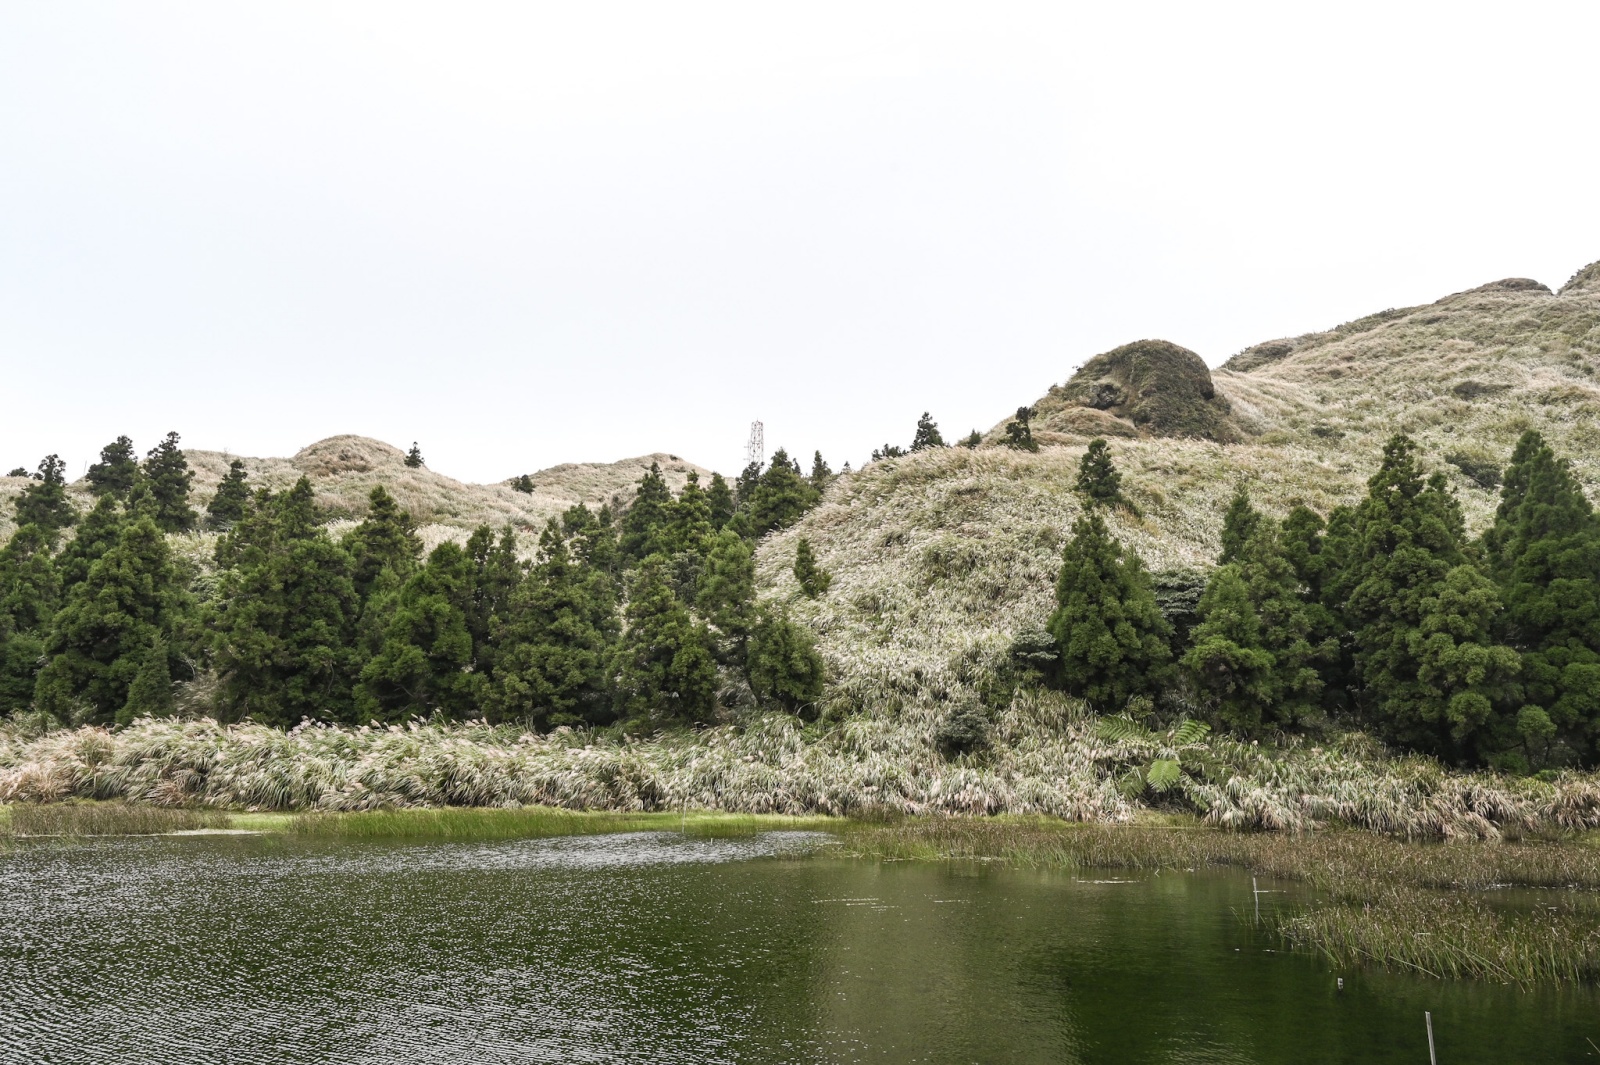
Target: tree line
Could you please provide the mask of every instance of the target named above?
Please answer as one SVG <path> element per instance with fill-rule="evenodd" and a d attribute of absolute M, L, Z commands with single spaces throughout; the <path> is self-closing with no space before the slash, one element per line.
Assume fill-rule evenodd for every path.
<path fill-rule="evenodd" d="M 1363 500 L 1324 516 L 1298 504 L 1280 521 L 1260 513 L 1241 489 L 1225 513 L 1220 554 L 1190 617 L 1161 608 L 1149 572 L 1108 532 L 1104 512 L 1126 504 L 1104 440 L 1091 443 L 1080 468 L 1078 489 L 1088 505 L 1066 544 L 1047 641 L 1018 641 L 1018 650 L 1056 684 L 1106 710 L 1120 710 L 1137 698 L 1200 706 L 1220 724 L 1246 736 L 1335 725 L 1367 729 L 1389 742 L 1452 762 L 1521 771 L 1600 761 L 1600 522 L 1571 469 L 1535 431 L 1519 440 L 1506 469 L 1494 522 L 1479 538 L 1468 537 L 1459 503 L 1441 473 L 1424 474 L 1415 442 L 1401 434 L 1389 440 Z"/>
<path fill-rule="evenodd" d="M 425 556 L 412 519 L 382 486 L 372 489 L 365 519 L 335 538 L 306 478 L 278 493 L 254 486 L 237 459 L 200 515 L 190 503 L 192 474 L 174 432 L 140 462 L 128 437 L 108 444 L 85 478 L 96 503 L 83 515 L 71 506 L 60 458 L 48 456 L 16 502 L 17 531 L 0 551 L 0 713 L 42 712 L 64 722 L 111 723 L 174 712 L 174 682 L 209 678 L 215 687 L 207 712 L 285 726 L 304 720 L 349 724 L 390 723 L 432 714 L 551 727 L 566 725 L 656 727 L 707 722 L 723 708 L 749 705 L 809 714 L 822 693 L 823 667 L 810 634 L 781 608 L 756 600 L 753 543 L 761 534 L 791 525 L 816 503 L 831 472 L 818 454 L 809 477 L 784 451 L 745 469 L 733 485 L 716 473 L 704 487 L 693 472 L 676 496 L 653 464 L 621 513 L 576 505 L 542 528 L 534 558 L 521 559 L 513 529 L 476 528 L 464 545 L 445 541 Z M 196 564 L 168 539 L 206 526 L 219 531 L 210 565 Z"/>

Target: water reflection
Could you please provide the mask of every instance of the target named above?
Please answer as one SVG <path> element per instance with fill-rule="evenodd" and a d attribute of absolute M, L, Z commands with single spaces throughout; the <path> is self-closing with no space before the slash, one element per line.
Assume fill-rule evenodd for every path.
<path fill-rule="evenodd" d="M 1600 999 L 1590 990 L 1522 995 L 1504 988 L 1347 974 L 1344 994 L 1315 960 L 1274 953 L 1248 927 L 1249 879 L 1231 875 L 1067 876 L 972 865 L 869 864 L 803 856 L 820 842 L 813 834 L 772 834 L 723 841 L 644 833 L 495 843 L 355 844 L 235 837 L 26 844 L 0 856 L 0 1059 L 10 1062 L 1000 1062 L 1423 1062 L 1422 1010 L 1434 1010 L 1442 1062 L 1583 1060 L 1587 1037 L 1600 1043 Z"/>

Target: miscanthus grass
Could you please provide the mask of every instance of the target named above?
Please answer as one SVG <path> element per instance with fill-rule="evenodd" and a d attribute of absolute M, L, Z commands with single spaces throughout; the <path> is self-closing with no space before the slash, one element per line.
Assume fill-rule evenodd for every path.
<path fill-rule="evenodd" d="M 10 808 L 8 822 L 0 827 L 11 835 L 20 837 L 67 836 L 150 835 L 170 832 L 225 827 L 228 815 L 219 811 L 184 808 L 168 808 L 120 803 L 62 803 L 45 805 L 20 804 Z"/>
<path fill-rule="evenodd" d="M 1078 705 L 1059 697 L 1029 694 L 994 715 L 987 749 L 950 758 L 940 752 L 938 707 L 911 707 L 819 727 L 783 717 L 639 739 L 563 730 L 547 735 L 475 723 L 346 728 L 307 725 L 288 731 L 208 720 L 143 720 L 123 729 L 81 728 L 32 736 L 0 729 L 0 802 L 31 803 L 71 799 L 114 799 L 153 806 L 306 811 L 351 811 L 414 807 L 530 807 L 630 812 L 702 810 L 798 816 L 1038 815 L 1075 822 L 1128 823 L 1149 803 L 1225 828 L 1301 832 L 1338 824 L 1420 839 L 1491 838 L 1600 828 L 1600 784 L 1593 776 L 1569 773 L 1551 782 L 1447 772 L 1430 759 L 1392 757 L 1357 735 L 1327 746 L 1247 744 L 1221 737 L 1185 743 L 1172 732 L 1108 741 Z M 1160 795 L 1129 793 L 1130 772 L 1158 759 L 1176 759 L 1184 766 L 1178 782 Z"/>

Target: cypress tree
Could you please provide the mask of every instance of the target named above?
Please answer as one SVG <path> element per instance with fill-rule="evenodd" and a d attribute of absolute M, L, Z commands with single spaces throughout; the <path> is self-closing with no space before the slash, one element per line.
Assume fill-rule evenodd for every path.
<path fill-rule="evenodd" d="M 1362 697 L 1381 733 L 1391 740 L 1449 758 L 1470 760 L 1490 757 L 1504 740 L 1504 722 L 1496 720 L 1496 702 L 1505 700 L 1518 665 L 1516 653 L 1491 641 L 1489 627 L 1500 607 L 1494 586 L 1471 565 L 1462 547 L 1462 517 L 1442 475 L 1423 479 L 1410 438 L 1398 434 L 1385 446 L 1382 467 L 1368 482 L 1368 495 L 1354 513 L 1348 543 L 1349 562 L 1334 586 L 1335 595 L 1349 589 L 1344 611 L 1354 631 L 1355 663 L 1363 689 Z"/>
<path fill-rule="evenodd" d="M 760 461 L 753 461 L 744 468 L 736 479 L 734 490 L 738 510 L 748 511 L 751 505 L 762 476 L 764 467 Z"/>
<path fill-rule="evenodd" d="M 158 631 L 142 655 L 138 669 L 129 687 L 127 703 L 116 713 L 117 724 L 126 725 L 143 716 L 162 717 L 171 716 L 174 710 L 174 702 L 168 650 L 165 642 Z"/>
<path fill-rule="evenodd" d="M 1034 415 L 1033 407 L 1024 406 L 1017 409 L 1014 419 L 1005 426 L 1006 437 L 1004 443 L 1014 449 L 1035 452 L 1039 451 L 1039 444 L 1032 438 L 1031 427 L 1031 420 Z"/>
<path fill-rule="evenodd" d="M 379 652 L 363 666 L 353 696 L 358 718 L 394 722 L 439 711 L 456 718 L 467 716 L 477 706 L 484 689 L 484 677 L 472 670 L 473 640 L 466 621 L 476 581 L 471 557 L 455 543 L 447 541 L 434 549 L 427 561 L 402 587 Z"/>
<path fill-rule="evenodd" d="M 982 443 L 983 435 L 979 430 L 975 429 L 959 442 L 959 446 L 969 449 L 975 449 Z"/>
<path fill-rule="evenodd" d="M 808 540 L 802 537 L 798 541 L 793 572 L 803 592 L 807 597 L 815 599 L 826 593 L 831 585 L 832 576 L 817 565 L 816 560 Z"/>
<path fill-rule="evenodd" d="M 746 672 L 753 692 L 761 702 L 776 705 L 791 713 L 801 713 L 815 706 L 823 694 L 824 665 L 809 631 L 775 607 L 761 607 L 750 636 Z"/>
<path fill-rule="evenodd" d="M 237 458 L 230 461 L 229 471 L 222 480 L 207 507 L 207 524 L 214 529 L 225 529 L 243 518 L 249 505 L 251 497 L 247 474 L 243 462 Z"/>
<path fill-rule="evenodd" d="M 1075 487 L 1090 505 L 1114 505 L 1124 502 L 1120 489 L 1121 476 L 1114 465 L 1107 442 L 1103 439 L 1097 438 L 1091 441 L 1081 459 Z"/>
<path fill-rule="evenodd" d="M 48 660 L 37 676 L 35 699 L 39 706 L 64 719 L 81 700 L 93 721 L 108 722 L 127 704 L 130 685 L 145 659 L 147 650 L 158 637 L 169 643 L 189 600 L 180 586 L 165 536 L 148 515 L 131 520 L 122 528 L 115 544 L 90 566 L 87 577 L 69 591 L 62 609 L 55 615 L 45 647 Z"/>
<path fill-rule="evenodd" d="M 871 461 L 876 462 L 882 460 L 903 457 L 906 453 L 905 449 L 893 444 L 887 443 L 880 448 L 873 451 L 871 457 Z"/>
<path fill-rule="evenodd" d="M 627 626 L 622 638 L 614 670 L 617 686 L 616 698 L 619 712 L 629 720 L 659 723 L 708 723 L 715 708 L 717 677 L 709 633 L 702 624 L 695 622 L 672 590 L 667 562 L 661 556 L 649 556 L 637 570 L 625 614 Z"/>
<path fill-rule="evenodd" d="M 624 560 L 634 562 L 666 549 L 665 536 L 673 516 L 674 502 L 657 463 L 653 462 L 639 482 L 634 499 L 621 521 L 620 552 Z"/>
<path fill-rule="evenodd" d="M 915 452 L 932 448 L 941 448 L 947 446 L 936 424 L 932 419 L 930 413 L 925 411 L 918 421 L 910 451 Z"/>
<path fill-rule="evenodd" d="M 197 526 L 198 516 L 189 505 L 189 496 L 193 475 L 179 445 L 180 437 L 176 432 L 169 432 L 162 442 L 147 454 L 143 469 L 147 486 L 155 504 L 155 522 L 164 532 L 190 532 Z"/>
<path fill-rule="evenodd" d="M 733 491 L 721 474 L 714 472 L 706 494 L 708 510 L 708 518 L 713 530 L 722 530 L 732 518 L 736 509 L 736 502 Z"/>
<path fill-rule="evenodd" d="M 513 479 L 510 486 L 517 491 L 526 494 L 532 494 L 535 489 L 534 483 L 530 475 L 524 474 Z"/>
<path fill-rule="evenodd" d="M 698 554 L 704 550 L 705 542 L 712 533 L 709 502 L 705 491 L 701 489 L 697 472 L 691 470 L 675 504 L 671 509 L 667 527 L 660 539 L 662 548 L 668 553 L 691 552 Z"/>
<path fill-rule="evenodd" d="M 609 577 L 574 558 L 557 525 L 552 521 L 541 534 L 539 560 L 515 593 L 505 618 L 496 626 L 500 645 L 492 703 L 496 718 L 525 720 L 535 727 L 606 723 L 611 714 L 605 676 L 616 637 L 615 605 Z"/>
<path fill-rule="evenodd" d="M 1169 625 L 1162 615 L 1141 562 L 1110 535 L 1099 512 L 1091 509 L 1075 523 L 1072 537 L 1066 545 L 1057 588 L 1058 607 L 1047 624 L 1060 652 L 1059 671 L 1067 691 L 1103 709 L 1117 710 L 1132 697 L 1157 692 L 1170 673 Z"/>
<path fill-rule="evenodd" d="M 66 543 L 56 561 L 63 591 L 86 580 L 91 565 L 117 543 L 125 520 L 123 509 L 114 496 L 108 494 L 97 500 L 95 505 L 79 523 L 74 538 Z"/>
<path fill-rule="evenodd" d="M 414 571 L 421 556 L 422 544 L 415 531 L 415 521 L 381 485 L 373 488 L 368 496 L 369 508 L 365 519 L 342 539 L 341 545 L 352 561 L 351 577 L 358 595 L 365 597 L 380 572 L 388 567 L 404 580 Z"/>
<path fill-rule="evenodd" d="M 86 476 L 90 492 L 97 496 L 112 495 L 124 500 L 141 475 L 133 443 L 128 436 L 119 436 L 116 440 L 101 449 L 99 461 L 89 466 Z"/>
<path fill-rule="evenodd" d="M 417 442 L 414 441 L 407 453 L 404 459 L 404 465 L 410 468 L 420 468 L 424 466 L 424 459 Z"/>
<path fill-rule="evenodd" d="M 696 603 L 699 613 L 715 628 L 720 659 L 726 664 L 735 665 L 746 661 L 746 645 L 755 617 L 755 573 L 753 552 L 748 542 L 735 530 L 723 530 L 710 542 L 705 563 L 699 574 Z"/>
<path fill-rule="evenodd" d="M 290 490 L 277 496 L 259 497 L 253 512 L 219 543 L 218 556 L 231 560 L 221 579 L 214 622 L 216 666 L 223 679 L 223 698 L 236 713 L 270 724 L 293 725 L 302 718 L 329 721 L 354 721 L 351 692 L 356 667 L 353 638 L 360 605 L 351 575 L 353 567 L 350 555 L 317 525 L 312 487 L 304 476 Z"/>
<path fill-rule="evenodd" d="M 790 460 L 786 450 L 779 449 L 752 492 L 749 511 L 752 526 L 757 536 L 790 526 L 814 506 L 820 497 L 818 491 L 801 476 L 797 465 Z"/>
<path fill-rule="evenodd" d="M 44 640 L 59 604 L 60 581 L 50 554 L 50 534 L 37 526 L 28 525 L 18 529 L 0 551 L 0 715 L 8 715 L 29 708 L 44 649 Z"/>
<path fill-rule="evenodd" d="M 36 477 L 14 501 L 17 526 L 34 525 L 46 531 L 60 530 L 72 525 L 76 518 L 76 512 L 66 497 L 65 465 L 58 455 L 50 454 L 40 462 Z"/>
<path fill-rule="evenodd" d="M 1496 634 L 1520 652 L 1524 708 L 1519 712 L 1517 730 L 1528 753 L 1541 756 L 1546 739 L 1557 736 L 1586 761 L 1600 755 L 1600 522 L 1569 466 L 1534 431 L 1520 439 L 1503 480 L 1502 499 L 1493 524 L 1484 535 L 1491 571 L 1506 609 L 1496 623 Z"/>
<path fill-rule="evenodd" d="M 1221 537 L 1221 552 L 1218 563 L 1224 565 L 1238 561 L 1243 557 L 1246 546 L 1263 523 L 1262 515 L 1253 507 L 1247 490 L 1241 486 L 1236 493 L 1225 513 Z"/>
<path fill-rule="evenodd" d="M 816 450 L 814 454 L 810 479 L 813 488 L 820 494 L 824 491 L 834 475 L 832 470 L 821 454 L 820 450 Z"/>

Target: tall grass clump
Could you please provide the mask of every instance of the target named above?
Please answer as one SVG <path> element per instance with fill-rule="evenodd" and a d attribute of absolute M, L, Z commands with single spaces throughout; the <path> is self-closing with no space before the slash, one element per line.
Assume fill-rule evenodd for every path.
<path fill-rule="evenodd" d="M 165 808 L 119 803 L 61 803 L 56 805 L 20 804 L 10 807 L 10 831 L 15 836 L 106 836 L 151 835 L 172 832 L 225 827 L 228 815 L 219 811 Z"/>

